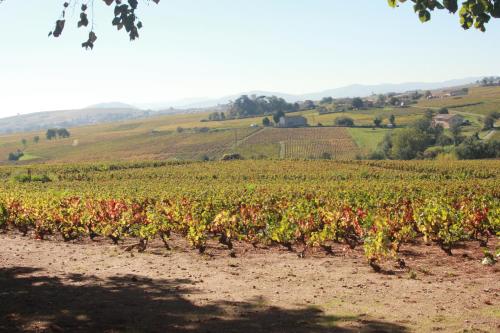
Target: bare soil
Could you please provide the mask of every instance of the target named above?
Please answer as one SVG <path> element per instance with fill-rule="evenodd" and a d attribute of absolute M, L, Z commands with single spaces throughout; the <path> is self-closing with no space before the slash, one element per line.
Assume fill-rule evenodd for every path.
<path fill-rule="evenodd" d="M 333 256 L 319 251 L 307 253 L 303 259 L 295 253 L 276 247 L 255 249 L 245 244 L 236 244 L 234 258 L 220 245 L 212 242 L 203 256 L 199 254 L 180 239 L 174 239 L 171 252 L 164 249 L 161 242 L 155 242 L 143 253 L 125 251 L 130 241 L 116 247 L 106 240 L 66 243 L 55 240 L 40 241 L 14 234 L 0 234 L 0 332 L 214 332 L 431 332 L 500 332 L 500 264 L 489 267 L 481 264 L 483 253 L 476 243 L 467 243 L 449 256 L 435 246 L 415 245 L 403 247 L 402 256 L 407 266 L 402 268 L 393 261 L 385 262 L 382 273 L 375 273 L 367 264 L 361 249 L 351 250 L 335 246 Z"/>

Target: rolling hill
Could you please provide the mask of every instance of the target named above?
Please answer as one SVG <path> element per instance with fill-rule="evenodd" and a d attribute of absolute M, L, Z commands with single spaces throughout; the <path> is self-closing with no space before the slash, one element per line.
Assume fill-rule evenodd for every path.
<path fill-rule="evenodd" d="M 0 133 L 9 133 L 33 131 L 45 129 L 53 127 L 72 127 L 117 121 L 141 118 L 148 117 L 154 113 L 151 111 L 141 110 L 134 108 L 123 108 L 119 107 L 115 108 L 99 108 L 93 107 L 91 108 L 68 110 L 40 112 L 28 114 L 19 115 L 0 119 Z"/>
<path fill-rule="evenodd" d="M 83 109 L 39 112 L 14 116 L 0 119 L 0 133 L 11 133 L 32 131 L 45 129 L 53 127 L 72 127 L 143 118 L 165 114 L 202 112 L 225 105 L 243 95 L 270 96 L 274 95 L 283 98 L 289 102 L 295 102 L 307 100 L 319 100 L 324 97 L 332 97 L 337 98 L 359 96 L 367 96 L 373 93 L 403 92 L 411 90 L 430 90 L 453 86 L 466 85 L 475 81 L 479 78 L 468 78 L 464 79 L 427 83 L 419 82 L 396 84 L 362 85 L 352 85 L 313 93 L 296 95 L 278 92 L 262 91 L 254 91 L 244 92 L 215 99 L 205 99 L 195 98 L 165 103 L 144 104 L 140 105 L 141 109 L 137 106 L 120 102 L 109 102 L 92 105 Z"/>
<path fill-rule="evenodd" d="M 289 102 L 295 102 L 307 100 L 320 100 L 324 97 L 342 98 L 345 97 L 362 97 L 371 95 L 372 93 L 381 94 L 392 92 L 404 92 L 414 90 L 430 90 L 471 84 L 482 78 L 480 77 L 470 77 L 468 78 L 450 80 L 438 82 L 412 82 L 392 84 L 381 84 L 371 85 L 355 84 L 337 88 L 316 92 L 301 94 L 292 94 L 280 92 L 256 90 L 244 92 L 213 99 L 205 99 L 199 98 L 195 99 L 174 101 L 156 104 L 154 109 L 163 107 L 188 108 L 205 108 L 225 104 L 236 99 L 242 95 L 271 96 L 272 95 L 283 98 Z"/>
<path fill-rule="evenodd" d="M 380 108 L 321 114 L 316 110 L 308 110 L 295 113 L 304 116 L 312 127 L 320 124 L 325 129 L 317 128 L 284 130 L 261 127 L 262 117 L 206 122 L 209 112 L 203 112 L 161 115 L 154 113 L 145 118 L 135 119 L 133 117 L 145 116 L 144 111 L 125 109 L 90 109 L 67 111 L 61 111 L 61 114 L 53 113 L 66 119 L 81 119 L 90 123 L 86 126 L 68 127 L 72 136 L 67 139 L 45 140 L 45 130 L 0 135 L 0 163 L 7 163 L 8 154 L 21 149 L 25 154 L 19 163 L 46 162 L 66 162 L 134 160 L 154 159 L 158 160 L 173 159 L 191 160 L 204 159 L 217 159 L 227 153 L 239 153 L 245 158 L 319 158 L 326 156 L 336 159 L 354 158 L 358 154 L 365 154 L 374 150 L 390 129 L 384 128 L 371 129 L 374 117 L 381 117 L 386 124 L 390 115 L 395 115 L 397 126 L 406 126 L 423 115 L 428 108 L 449 107 L 451 113 L 461 113 L 471 124 L 464 128 L 464 134 L 471 135 L 481 130 L 483 115 L 492 110 L 500 110 L 500 87 L 472 87 L 467 96 L 452 97 L 430 100 L 421 99 L 418 104 L 405 108 Z M 333 127 L 335 119 L 340 116 L 351 117 L 358 127 L 346 129 Z M 50 115 L 32 114 L 42 125 L 50 122 Z M 89 119 L 102 116 L 108 123 L 92 124 Z M 498 138 L 497 133 L 484 132 L 480 134 L 489 138 Z M 113 117 L 124 116 L 133 118 L 120 121 L 113 121 Z M 37 135 L 42 139 L 37 143 L 32 139 Z M 21 142 L 26 139 L 26 146 Z"/>

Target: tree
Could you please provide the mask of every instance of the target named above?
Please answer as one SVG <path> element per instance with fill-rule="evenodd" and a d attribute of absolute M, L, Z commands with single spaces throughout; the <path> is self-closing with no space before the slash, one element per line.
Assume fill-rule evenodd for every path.
<path fill-rule="evenodd" d="M 479 139 L 477 135 L 466 138 L 458 147 L 456 147 L 455 151 L 459 159 L 471 159 L 492 158 L 496 158 L 500 157 L 500 141 L 494 140 L 490 142 L 486 142 Z"/>
<path fill-rule="evenodd" d="M 262 121 L 263 126 L 267 127 L 270 126 L 270 122 L 271 123 L 268 117 L 264 117 Z"/>
<path fill-rule="evenodd" d="M 49 140 L 55 139 L 57 136 L 57 130 L 55 129 L 48 129 L 46 133 L 46 138 Z"/>
<path fill-rule="evenodd" d="M 500 118 L 500 113 L 496 111 L 492 111 L 494 112 L 491 112 L 485 117 L 484 122 L 484 129 L 487 130 L 493 129 L 495 126 L 495 124 L 496 120 Z"/>
<path fill-rule="evenodd" d="M 21 142 L 24 147 L 26 147 L 27 143 L 27 140 L 24 138 L 22 138 Z"/>
<path fill-rule="evenodd" d="M 57 136 L 60 138 L 68 138 L 70 137 L 70 133 L 67 129 L 63 128 L 61 128 L 56 130 L 57 132 Z"/>
<path fill-rule="evenodd" d="M 429 145 L 429 138 L 427 134 L 415 128 L 396 129 L 392 138 L 392 142 L 391 157 L 398 159 L 406 160 L 413 159 L 420 153 L 424 151 Z"/>
<path fill-rule="evenodd" d="M 406 128 L 393 131 L 387 134 L 379 145 L 377 153 L 371 157 L 376 158 L 383 156 L 395 159 L 412 159 L 418 156 L 423 156 L 424 151 L 429 147 L 437 143 L 443 145 L 448 145 L 451 139 L 443 134 L 444 130 L 441 126 L 432 126 L 432 117 L 426 115 L 411 124 Z M 395 125 L 395 118 L 393 114 L 389 119 L 390 123 Z"/>
<path fill-rule="evenodd" d="M 364 103 L 362 99 L 358 97 L 354 97 L 351 103 L 351 106 L 355 109 L 359 109 L 363 107 L 364 105 Z"/>
<path fill-rule="evenodd" d="M 461 126 L 458 124 L 454 124 L 450 126 L 450 130 L 454 144 L 456 145 L 460 144 L 463 139 L 463 138 L 461 135 Z"/>
<path fill-rule="evenodd" d="M 438 114 L 449 114 L 449 110 L 447 108 L 443 107 L 444 108 L 440 108 L 438 111 Z"/>
<path fill-rule="evenodd" d="M 34 136 L 33 141 L 34 143 L 38 143 L 40 139 L 41 138 L 37 135 L 38 136 Z"/>
<path fill-rule="evenodd" d="M 119 30 L 124 29 L 128 35 L 131 41 L 139 37 L 138 31 L 143 27 L 143 23 L 138 18 L 136 11 L 139 5 L 139 2 L 143 3 L 150 2 L 150 0 L 130 0 L 125 3 L 121 0 L 103 0 L 104 3 L 109 6 L 115 3 L 114 12 L 114 17 L 111 24 Z M 88 11 L 89 5 L 92 9 L 92 14 L 95 0 L 74 0 L 73 4 L 80 9 L 79 21 L 77 23 L 78 28 L 84 27 L 88 28 L 88 39 L 83 42 L 81 46 L 87 49 L 93 49 L 97 36 L 94 31 L 94 27 L 93 16 L 89 20 Z M 66 11 L 69 6 L 69 2 L 65 0 L 60 20 L 56 21 L 54 29 L 49 32 L 49 36 L 60 37 L 66 25 Z M 152 1 L 158 4 L 160 0 L 151 0 Z M 91 21 L 90 27 L 88 26 Z"/>
<path fill-rule="evenodd" d="M 486 130 L 490 130 L 494 128 L 495 120 L 492 116 L 486 116 L 484 120 L 484 125 L 483 129 Z"/>
<path fill-rule="evenodd" d="M 418 91 L 414 91 L 411 95 L 412 100 L 419 100 L 423 95 Z"/>
<path fill-rule="evenodd" d="M 228 118 L 239 118 L 252 117 L 260 115 L 269 115 L 275 112 L 279 112 L 280 111 L 284 113 L 289 112 L 297 111 L 297 108 L 295 104 L 288 103 L 282 98 L 274 96 L 267 97 L 265 96 L 252 96 L 242 95 L 232 103 L 228 112 Z"/>
<path fill-rule="evenodd" d="M 496 86 L 500 84 L 500 77 L 484 77 L 484 78 L 476 82 L 482 86 Z"/>
<path fill-rule="evenodd" d="M 345 126 L 350 127 L 354 126 L 354 122 L 352 118 L 348 117 L 337 117 L 335 120 L 335 124 L 338 126 Z"/>
<path fill-rule="evenodd" d="M 452 138 L 447 135 L 443 134 L 439 135 L 436 140 L 436 144 L 437 144 L 441 146 L 448 146 L 453 144 L 454 143 L 453 138 Z"/>
<path fill-rule="evenodd" d="M 332 97 L 324 97 L 320 102 L 320 104 L 332 104 L 334 100 Z"/>
<path fill-rule="evenodd" d="M 485 25 L 493 18 L 500 18 L 500 2 L 497 0 L 468 0 L 463 2 L 459 9 L 458 0 L 412 0 L 414 10 L 417 14 L 421 22 L 428 22 L 431 18 L 431 12 L 435 10 L 446 10 L 454 14 L 458 12 L 460 19 L 460 25 L 466 30 L 473 27 L 482 31 L 486 30 Z M 109 6 L 114 5 L 113 12 L 113 17 L 111 24 L 119 30 L 124 30 L 132 41 L 139 37 L 138 31 L 143 27 L 143 23 L 139 20 L 136 12 L 140 4 L 148 3 L 152 1 L 157 4 L 161 1 L 159 0 L 127 0 L 126 4 L 124 0 L 98 0 L 97 3 L 103 3 Z M 80 8 L 80 12 L 79 19 L 76 25 L 79 28 L 83 27 L 88 29 L 88 39 L 82 43 L 82 47 L 92 50 L 98 37 L 94 31 L 94 17 L 89 17 L 89 8 L 94 8 L 95 0 L 68 0 L 63 2 L 63 8 L 61 18 L 55 22 L 55 27 L 49 34 L 49 36 L 57 37 L 61 36 L 66 25 L 66 11 L 70 5 L 70 1 L 73 4 L 72 8 Z M 388 0 L 389 6 L 394 7 L 398 7 L 407 0 Z M 0 0 L 1 5 L 5 0 Z M 92 9 L 90 15 L 94 14 Z"/>
<path fill-rule="evenodd" d="M 273 120 L 275 124 L 278 124 L 281 118 L 285 116 L 285 113 L 284 112 L 280 110 L 280 111 L 275 112 L 273 115 Z"/>
<path fill-rule="evenodd" d="M 389 123 L 394 127 L 396 126 L 395 119 L 395 117 L 392 113 L 389 118 Z"/>
<path fill-rule="evenodd" d="M 431 119 L 427 118 L 426 116 L 415 121 L 411 124 L 411 127 L 415 128 L 420 131 L 424 132 L 428 132 L 431 129 L 432 123 Z"/>
<path fill-rule="evenodd" d="M 209 115 L 208 119 L 211 121 L 220 121 L 225 120 L 225 114 L 222 112 L 214 112 L 210 114 Z"/>
<path fill-rule="evenodd" d="M 390 105 L 395 106 L 400 105 L 401 103 L 400 99 L 396 97 L 392 96 L 391 98 L 390 96 L 389 103 Z"/>
<path fill-rule="evenodd" d="M 314 102 L 310 100 L 305 100 L 302 104 L 301 109 L 304 110 L 314 109 L 316 106 Z"/>
<path fill-rule="evenodd" d="M 382 123 L 382 118 L 379 116 L 378 116 L 374 118 L 373 122 L 376 127 L 380 127 Z"/>
<path fill-rule="evenodd" d="M 23 155 L 24 157 L 24 153 L 18 149 L 16 152 L 13 152 L 9 153 L 8 158 L 9 161 L 18 161 Z"/>
<path fill-rule="evenodd" d="M 377 104 L 382 105 L 380 106 L 384 106 L 387 100 L 387 96 L 383 94 L 379 94 L 381 95 L 378 95 L 377 100 Z"/>
<path fill-rule="evenodd" d="M 457 0 L 445 0 L 441 1 L 433 0 L 410 0 L 414 3 L 413 7 L 421 22 L 428 22 L 431 18 L 431 11 L 438 10 L 448 10 L 449 12 L 454 14 L 459 11 L 460 21 L 462 28 L 467 29 L 474 27 L 484 32 L 486 30 L 485 25 L 489 22 L 491 18 L 500 18 L 500 2 L 497 0 L 471 0 L 463 1 L 459 10 L 458 2 Z M 407 2 L 405 0 L 388 0 L 389 5 L 392 7 L 397 7 L 401 3 Z"/>
<path fill-rule="evenodd" d="M 432 97 L 433 96 L 431 91 L 430 90 L 426 90 L 428 91 L 425 91 L 424 96 L 426 98 Z"/>

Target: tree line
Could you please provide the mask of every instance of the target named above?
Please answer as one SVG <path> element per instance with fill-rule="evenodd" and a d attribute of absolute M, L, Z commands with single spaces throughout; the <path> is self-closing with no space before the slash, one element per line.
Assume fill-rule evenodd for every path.
<path fill-rule="evenodd" d="M 260 116 L 278 115 L 277 119 L 286 113 L 291 112 L 299 111 L 301 106 L 297 103 L 288 103 L 285 99 L 275 96 L 254 96 L 242 95 L 234 101 L 230 103 L 226 112 L 218 111 L 210 113 L 208 117 L 208 121 L 222 121 L 232 119 L 237 119 Z"/>
<path fill-rule="evenodd" d="M 445 131 L 442 126 L 433 124 L 432 120 L 435 115 L 433 111 L 428 110 L 424 117 L 405 128 L 398 129 L 386 135 L 376 151 L 369 156 L 370 159 L 393 159 L 400 160 L 423 159 L 432 159 L 442 155 L 453 155 L 460 159 L 469 159 L 496 158 L 500 157 L 500 142 L 496 140 L 488 141 L 480 139 L 478 132 L 469 137 L 465 137 L 462 133 L 462 124 L 451 124 L 449 131 Z"/>
<path fill-rule="evenodd" d="M 63 128 L 59 128 L 55 129 L 48 129 L 46 133 L 46 137 L 48 141 L 49 140 L 60 138 L 68 138 L 70 137 L 70 133 L 67 129 Z"/>
<path fill-rule="evenodd" d="M 484 87 L 493 86 L 499 86 L 500 84 L 500 77 L 497 77 L 493 76 L 491 77 L 485 77 L 482 79 L 477 81 L 476 83 Z"/>

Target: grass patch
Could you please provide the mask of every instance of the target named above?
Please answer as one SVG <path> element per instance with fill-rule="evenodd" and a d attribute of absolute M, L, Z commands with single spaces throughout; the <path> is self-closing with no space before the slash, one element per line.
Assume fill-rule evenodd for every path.
<path fill-rule="evenodd" d="M 24 152 L 24 155 L 18 160 L 21 161 L 29 161 L 41 159 L 43 157 L 29 153 Z"/>
<path fill-rule="evenodd" d="M 379 143 L 382 141 L 386 134 L 391 132 L 391 129 L 378 128 L 374 129 L 368 128 L 349 128 L 348 131 L 360 149 L 365 152 L 372 152 L 376 150 Z"/>

